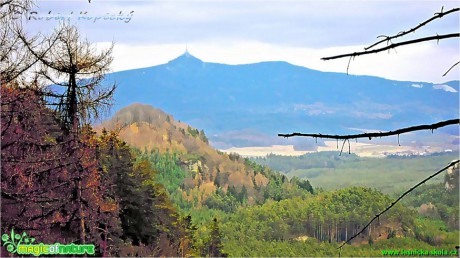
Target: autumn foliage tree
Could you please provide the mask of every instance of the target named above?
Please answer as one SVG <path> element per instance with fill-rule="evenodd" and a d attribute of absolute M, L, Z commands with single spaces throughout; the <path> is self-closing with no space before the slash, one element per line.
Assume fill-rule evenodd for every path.
<path fill-rule="evenodd" d="M 131 150 L 129 146 L 118 138 L 117 132 L 104 132 L 98 137 L 89 126 L 83 127 L 78 138 L 78 149 L 70 150 L 66 133 L 59 127 L 59 118 L 54 111 L 46 107 L 43 98 L 34 90 L 6 85 L 2 85 L 1 91 L 2 123 L 2 179 L 1 183 L 2 211 L 2 232 L 7 232 L 12 229 L 24 231 L 43 242 L 80 243 L 81 231 L 81 220 L 84 219 L 84 242 L 96 244 L 98 255 L 109 256 L 115 255 L 174 256 L 187 254 L 190 248 L 184 241 L 188 239 L 182 222 L 164 187 L 156 181 L 157 174 L 148 160 L 141 157 L 136 160 L 136 152 Z M 74 186 L 75 178 L 81 175 L 81 195 L 76 194 L 79 188 Z"/>
<path fill-rule="evenodd" d="M 0 54 L 1 58 L 0 72 L 2 116 L 2 196 L 6 200 L 2 208 L 2 230 L 17 228 L 30 231 L 45 240 L 84 243 L 88 241 L 97 243 L 100 236 L 100 230 L 96 222 L 104 214 L 117 211 L 116 204 L 102 198 L 103 187 L 96 157 L 96 143 L 90 129 L 83 126 L 88 119 L 98 113 L 105 104 L 109 104 L 115 86 L 103 91 L 99 85 L 111 61 L 110 50 L 99 55 L 93 52 L 88 42 L 81 43 L 78 31 L 74 26 L 62 25 L 44 44 L 36 45 L 34 38 L 27 37 L 22 31 L 20 20 L 32 3 L 28 1 L 13 0 L 0 3 L 2 24 Z M 19 82 L 19 77 L 35 64 L 40 68 L 37 73 L 26 74 L 37 79 L 32 83 Z M 64 91 L 56 89 L 57 85 L 65 87 Z M 43 87 L 50 83 L 55 86 Z M 52 106 L 58 107 L 52 110 Z"/>
<path fill-rule="evenodd" d="M 28 44 L 29 50 L 40 62 L 41 66 L 38 72 L 39 78 L 50 85 L 45 93 L 49 105 L 55 106 L 60 115 L 66 129 L 76 131 L 84 124 L 90 122 L 94 119 L 99 117 L 101 112 L 111 106 L 112 102 L 112 96 L 115 89 L 115 85 L 103 85 L 102 81 L 109 70 L 111 63 L 113 59 L 111 55 L 113 46 L 108 49 L 101 51 L 97 51 L 94 45 L 81 37 L 80 33 L 76 26 L 64 24 L 61 27 L 57 28 L 51 38 L 55 39 L 49 47 L 34 48 Z"/>
<path fill-rule="evenodd" d="M 88 227 L 85 223 L 88 215 L 85 211 L 88 202 L 83 195 L 85 191 L 84 180 L 98 180 L 80 163 L 84 156 L 85 144 L 92 144 L 83 140 L 88 140 L 88 135 L 79 136 L 82 131 L 82 127 L 92 118 L 97 117 L 102 108 L 110 106 L 112 96 L 115 86 L 107 88 L 100 86 L 112 60 L 111 49 L 97 53 L 89 42 L 81 39 L 78 29 L 74 26 L 64 24 L 56 30 L 52 36 L 53 40 L 51 45 L 42 47 L 35 47 L 27 42 L 26 38 L 22 34 L 20 37 L 30 53 L 40 62 L 40 68 L 37 74 L 39 80 L 49 86 L 45 89 L 40 87 L 40 91 L 47 99 L 47 105 L 56 107 L 56 114 L 59 118 L 59 122 L 64 132 L 67 143 L 68 156 L 73 159 L 71 170 L 73 186 L 76 197 L 76 216 L 79 221 L 79 242 L 84 244 L 87 240 L 86 234 Z M 91 166 L 97 168 L 95 160 Z"/>
<path fill-rule="evenodd" d="M 70 150 L 63 132 L 60 128 L 58 119 L 53 111 L 47 108 L 41 96 L 35 91 L 7 85 L 1 85 L 1 121 L 2 125 L 1 140 L 2 179 L 1 183 L 2 211 L 2 233 L 14 228 L 26 231 L 45 242 L 53 242 L 58 240 L 62 242 L 73 242 L 79 238 L 82 218 L 78 216 L 80 209 L 87 222 L 83 229 L 86 237 L 84 241 L 92 242 L 99 244 L 101 230 L 98 226 L 98 221 L 105 221 L 109 217 L 116 216 L 117 204 L 103 195 L 105 186 L 96 158 L 96 143 L 93 135 L 85 132 L 78 142 L 79 149 Z M 74 173 L 78 170 L 85 172 L 81 179 L 81 193 L 77 193 L 73 183 L 78 175 Z"/>
<path fill-rule="evenodd" d="M 68 164 L 68 160 L 61 156 L 61 147 L 56 140 L 60 137 L 59 128 L 51 115 L 50 111 L 45 108 L 41 99 L 35 92 L 13 86 L 9 87 L 3 84 L 1 88 L 1 150 L 2 172 L 1 190 L 2 204 L 2 233 L 14 226 L 18 229 L 27 230 L 46 239 L 54 237 L 52 232 L 54 227 L 67 226 L 64 216 L 57 214 L 63 211 L 65 204 L 61 202 L 71 194 L 68 190 L 70 185 L 68 172 L 65 168 Z M 50 188 L 55 188 L 56 192 L 49 192 Z"/>
<path fill-rule="evenodd" d="M 87 243 L 96 245 L 96 254 L 103 256 L 127 255 L 142 256 L 172 256 L 187 255 L 189 247 L 183 239 L 188 239 L 182 222 L 164 187 L 157 182 L 156 173 L 149 160 L 136 158 L 136 153 L 113 132 L 105 131 L 98 137 L 89 124 L 110 107 L 115 86 L 102 83 L 112 61 L 112 48 L 100 51 L 87 41 L 81 38 L 79 31 L 75 26 L 63 24 L 47 37 L 37 35 L 30 37 L 23 32 L 21 20 L 34 2 L 26 0 L 9 0 L 0 2 L 0 19 L 2 23 L 0 30 L 1 142 L 1 195 L 2 199 L 1 216 L 1 231 L 7 232 L 13 229 L 25 232 L 45 243 Z M 31 82 L 21 78 L 32 78 Z"/>

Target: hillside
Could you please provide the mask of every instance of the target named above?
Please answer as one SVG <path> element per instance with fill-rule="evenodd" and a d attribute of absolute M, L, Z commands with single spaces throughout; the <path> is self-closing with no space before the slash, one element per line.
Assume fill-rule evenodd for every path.
<path fill-rule="evenodd" d="M 379 188 L 393 194 L 401 189 L 380 178 L 397 177 L 393 174 L 386 176 L 381 172 L 378 181 L 370 175 L 382 170 L 377 163 L 389 163 L 386 168 L 395 168 L 390 158 L 382 159 L 361 158 L 353 154 L 338 156 L 337 152 L 309 154 L 297 157 L 268 156 L 264 159 L 244 159 L 236 154 L 225 154 L 211 147 L 203 130 L 196 129 L 157 108 L 142 104 L 134 104 L 120 110 L 108 121 L 99 126 L 118 131 L 121 138 L 134 148 L 140 160 L 148 159 L 157 172 L 157 179 L 169 193 L 170 198 L 182 215 L 191 214 L 191 223 L 197 227 L 193 233 L 193 244 L 202 255 L 206 254 L 205 243 L 216 227 L 220 227 L 223 251 L 232 256 L 276 255 L 299 256 L 313 253 L 317 255 L 337 255 L 337 245 L 366 224 L 370 218 L 390 204 L 393 199 L 376 189 L 349 186 L 369 184 L 356 182 L 357 175 L 368 175 L 381 183 Z M 441 214 L 425 218 L 426 212 L 422 208 L 429 204 L 429 197 L 407 202 L 408 207 L 398 204 L 396 208 L 381 218 L 380 223 L 375 224 L 343 251 L 350 255 L 378 255 L 382 248 L 402 248 L 414 245 L 430 248 L 449 248 L 455 242 L 457 217 L 453 215 L 457 209 L 445 207 L 453 201 L 441 199 L 437 194 L 432 202 Z M 328 188 L 344 188 L 330 192 L 319 189 L 313 190 L 310 182 L 299 177 L 315 180 L 321 178 L 337 186 Z M 413 163 L 429 165 L 433 160 L 421 161 L 417 158 L 407 161 L 397 158 L 392 159 L 404 169 Z M 263 165 L 269 165 L 277 170 L 284 171 L 285 176 Z M 417 177 L 422 173 L 406 173 Z M 432 222 L 439 226 L 433 229 Z M 219 222 L 211 222 L 215 217 Z M 330 169 L 338 171 L 331 174 Z M 307 172 L 302 175 L 302 168 Z M 435 233 L 441 236 L 434 238 Z"/>
<path fill-rule="evenodd" d="M 2 179 L 2 192 L 7 198 L 2 199 L 2 231 L 15 233 L 32 226 L 30 234 L 41 241 L 79 242 L 79 227 L 84 218 L 89 243 L 95 243 L 98 256 L 210 257 L 231 256 L 332 256 L 338 254 L 338 246 L 359 230 L 373 217 L 395 200 L 377 190 L 365 187 L 350 187 L 329 192 L 316 188 L 313 193 L 310 183 L 295 177 L 289 178 L 237 155 L 221 153 L 209 147 L 205 133 L 177 121 L 171 116 L 148 105 L 137 104 L 124 108 L 111 120 L 98 127 L 99 135 L 89 126 L 82 129 L 77 150 L 67 143 L 53 116 L 32 90 L 2 87 L 2 95 L 8 100 L 4 110 L 16 110 L 2 113 L 2 125 L 7 136 L 2 153 Z M 390 211 L 382 215 L 364 233 L 343 248 L 343 256 L 378 256 L 382 250 L 419 248 L 451 250 L 458 245 L 458 184 L 451 183 L 457 178 L 453 172 L 446 179 L 446 184 L 434 184 L 421 187 L 413 197 L 395 205 Z M 6 254 L 9 235 L 4 233 L 1 254 Z M 312 156 L 302 159 L 305 164 L 317 162 Z M 79 209 L 83 209 L 83 219 L 75 217 Z M 76 196 L 81 181 L 82 199 Z M 118 135 L 133 143 L 136 147 L 126 144 Z M 54 161 L 56 165 L 40 161 L 45 159 Z M 22 139 L 31 139 L 36 148 L 30 148 L 31 142 Z M 30 173 L 31 169 L 48 173 Z M 10 197 L 24 195 L 23 200 Z M 42 148 L 43 144 L 50 144 L 50 148 Z"/>
<path fill-rule="evenodd" d="M 427 82 L 397 81 L 369 76 L 357 76 L 340 73 L 322 72 L 290 64 L 286 62 L 267 62 L 239 65 L 230 65 L 205 62 L 187 52 L 175 59 L 161 65 L 113 73 L 107 76 L 107 82 L 117 81 L 118 87 L 114 95 L 115 101 L 114 112 L 134 102 L 146 103 L 160 108 L 192 126 L 206 131 L 213 146 L 219 149 L 227 149 L 231 147 L 247 147 L 281 145 L 294 145 L 297 150 L 316 150 L 318 146 L 323 146 L 322 140 L 317 143 L 312 139 L 285 139 L 277 137 L 277 133 L 303 132 L 339 134 L 346 133 L 355 133 L 361 130 L 388 130 L 458 117 L 459 95 L 459 81 L 453 81 L 438 85 Z M 455 141 L 458 134 L 458 126 L 437 130 L 434 135 L 428 134 L 421 138 L 415 135 L 401 137 L 401 144 L 414 146 L 439 145 L 449 149 L 456 149 Z M 392 145 L 397 145 L 397 139 L 388 139 Z"/>
<path fill-rule="evenodd" d="M 268 199 L 279 200 L 296 196 L 300 196 L 313 191 L 309 182 L 297 179 L 289 180 L 284 176 L 266 167 L 261 166 L 242 158 L 236 154 L 227 154 L 219 151 L 210 146 L 204 131 L 193 128 L 183 122 L 177 121 L 170 115 L 149 105 L 134 104 L 120 110 L 109 120 L 97 127 L 100 132 L 102 128 L 119 131 L 119 136 L 130 145 L 140 150 L 140 155 L 150 159 L 159 172 L 160 182 L 165 185 L 176 204 L 185 209 L 198 208 L 204 206 L 225 210 L 232 210 L 241 205 L 251 205 L 264 202 Z"/>

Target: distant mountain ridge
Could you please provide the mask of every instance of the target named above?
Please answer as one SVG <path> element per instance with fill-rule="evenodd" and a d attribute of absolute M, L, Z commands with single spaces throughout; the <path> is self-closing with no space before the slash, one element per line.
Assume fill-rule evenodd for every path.
<path fill-rule="evenodd" d="M 231 65 L 204 62 L 187 52 L 163 65 L 112 73 L 105 80 L 118 83 L 115 99 L 114 111 L 135 102 L 147 103 L 160 108 L 193 126 L 206 131 L 213 146 L 220 148 L 251 146 L 265 146 L 273 144 L 287 144 L 285 139 L 276 137 L 277 133 L 295 132 L 330 133 L 338 134 L 355 132 L 349 128 L 385 130 L 458 117 L 459 109 L 459 81 L 451 81 L 440 85 L 424 82 L 395 81 L 377 77 L 348 75 L 343 73 L 322 72 L 290 64 L 286 62 L 262 62 L 253 64 Z M 308 150 L 315 147 L 307 144 L 302 145 L 299 140 L 294 139 L 289 142 Z M 458 130 L 454 130 L 451 134 L 458 134 Z"/>

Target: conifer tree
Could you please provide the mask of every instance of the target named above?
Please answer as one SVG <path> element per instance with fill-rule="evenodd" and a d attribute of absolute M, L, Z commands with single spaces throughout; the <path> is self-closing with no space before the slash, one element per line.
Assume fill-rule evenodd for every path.
<path fill-rule="evenodd" d="M 206 245 L 207 253 L 208 256 L 213 257 L 227 257 L 227 256 L 222 250 L 223 247 L 222 242 L 222 238 L 218 224 L 216 217 L 215 219 L 214 217 L 211 227 L 210 239 Z"/>

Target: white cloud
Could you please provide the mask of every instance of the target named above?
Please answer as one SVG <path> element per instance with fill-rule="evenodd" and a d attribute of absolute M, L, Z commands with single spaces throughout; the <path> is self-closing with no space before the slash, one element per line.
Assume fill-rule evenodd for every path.
<path fill-rule="evenodd" d="M 452 92 L 454 93 L 458 92 L 458 91 L 451 87 L 447 85 L 433 85 L 433 88 L 436 89 L 443 90 L 447 92 Z"/>
<path fill-rule="evenodd" d="M 368 113 L 356 111 L 351 113 L 356 117 L 360 118 L 377 119 L 390 119 L 394 116 L 392 114 L 388 113 Z"/>
<path fill-rule="evenodd" d="M 413 84 L 410 86 L 417 88 L 422 88 L 423 86 L 423 84 Z"/>
<path fill-rule="evenodd" d="M 135 12 L 130 23 L 105 21 L 89 22 L 74 22 L 91 42 L 116 41 L 113 67 L 114 71 L 144 67 L 165 63 L 183 53 L 186 44 L 194 55 L 205 61 L 232 64 L 237 64 L 280 60 L 322 71 L 347 72 L 348 58 L 322 62 L 321 57 L 359 51 L 375 41 L 378 35 L 391 35 L 415 26 L 421 21 L 430 17 L 443 6 L 445 11 L 456 6 L 455 1 L 392 1 L 391 5 L 383 1 L 272 1 L 268 3 L 259 0 L 245 1 L 211 1 L 195 0 L 147 1 L 101 0 L 89 2 L 80 0 L 66 1 L 66 5 L 58 5 L 56 0 L 39 1 L 39 13 L 68 14 L 72 12 L 88 11 L 88 15 L 100 15 Z M 430 42 L 376 54 L 356 57 L 350 64 L 349 74 L 372 75 L 391 79 L 407 81 L 423 81 L 441 84 L 447 81 L 459 79 L 458 66 L 445 77 L 442 77 L 446 70 L 460 58 L 458 42 L 454 40 L 438 42 Z M 408 38 L 455 32 L 459 30 L 458 15 L 448 15 L 408 36 Z M 28 30 L 32 33 L 49 31 L 57 22 L 27 22 Z"/>
<path fill-rule="evenodd" d="M 354 46 L 323 48 L 319 49 L 283 46 L 251 41 L 232 41 L 222 42 L 217 41 L 213 42 L 193 42 L 189 44 L 151 44 L 139 45 L 116 43 L 114 50 L 113 70 L 117 71 L 152 66 L 165 63 L 175 58 L 184 52 L 187 45 L 191 54 L 204 61 L 229 64 L 245 64 L 266 61 L 286 61 L 292 64 L 322 71 L 346 73 L 347 69 L 348 59 L 343 59 L 327 61 L 321 61 L 322 57 L 343 53 L 347 53 L 362 49 L 364 46 Z M 458 49 L 453 48 L 441 49 L 435 45 L 430 43 L 410 48 L 402 48 L 396 53 L 384 53 L 354 58 L 350 65 L 349 73 L 357 75 L 371 75 L 391 79 L 405 81 L 422 81 L 440 83 L 451 80 L 459 80 L 458 74 L 451 72 L 446 77 L 442 77 L 446 66 L 459 58 Z"/>
<path fill-rule="evenodd" d="M 381 130 L 370 129 L 354 128 L 349 128 L 347 129 L 358 131 L 364 133 L 377 133 L 386 132 Z"/>

